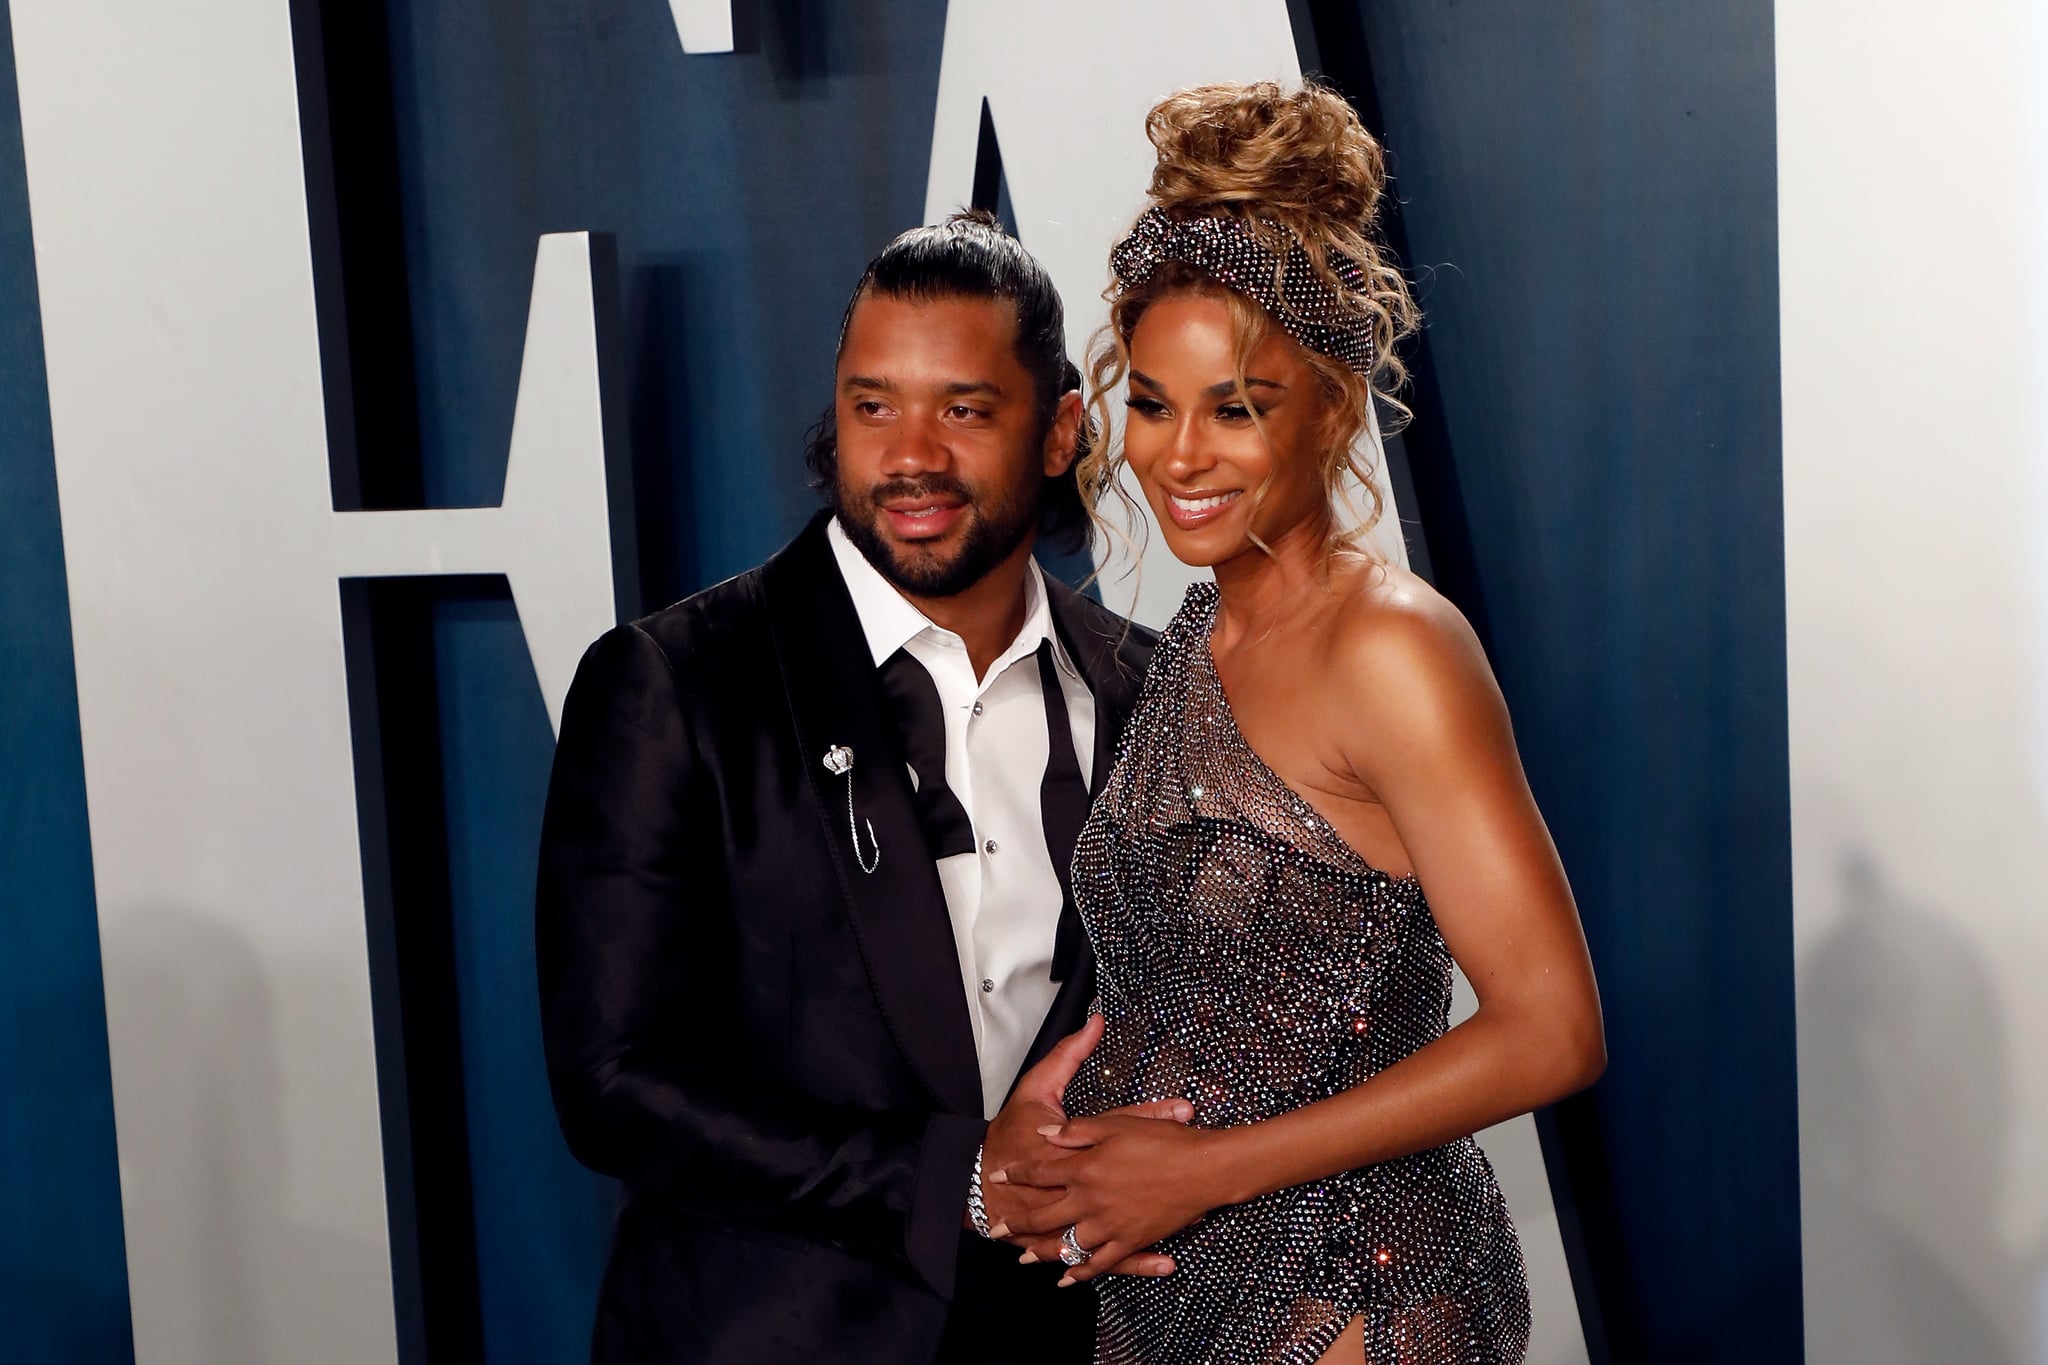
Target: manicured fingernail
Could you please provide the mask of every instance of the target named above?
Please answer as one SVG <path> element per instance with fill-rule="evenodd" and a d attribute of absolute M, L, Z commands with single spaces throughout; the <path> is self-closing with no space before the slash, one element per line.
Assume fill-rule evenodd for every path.
<path fill-rule="evenodd" d="M 999 1169 L 988 1173 L 985 1177 L 986 1183 L 997 1184 L 1008 1183 L 1007 1170 Z"/>
<path fill-rule="evenodd" d="M 1060 1125 L 1054 1124 L 1039 1127 L 1036 1131 L 1041 1136 L 1049 1137 L 1058 1135 L 1061 1131 Z"/>
<path fill-rule="evenodd" d="M 1057 1287 L 1062 1288 L 1073 1286 L 1077 1282 L 1073 1276 L 1068 1275 L 1062 1277 L 1057 1283 Z"/>
<path fill-rule="evenodd" d="M 990 1227 L 990 1235 L 992 1239 L 1002 1239 L 1009 1235 L 1010 1230 L 1005 1222 L 998 1222 Z"/>
<path fill-rule="evenodd" d="M 1034 1252 L 1027 1250 L 1019 1257 L 1019 1263 L 1028 1265 L 1037 1263 L 1038 1259 Z"/>

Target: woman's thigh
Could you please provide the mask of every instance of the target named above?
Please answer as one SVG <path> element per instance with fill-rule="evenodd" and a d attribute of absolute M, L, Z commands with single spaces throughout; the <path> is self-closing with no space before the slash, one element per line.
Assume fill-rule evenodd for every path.
<path fill-rule="evenodd" d="M 1364 1360 L 1364 1331 L 1362 1315 L 1354 1315 L 1331 1347 L 1320 1358 L 1318 1365 L 1357 1365 Z"/>

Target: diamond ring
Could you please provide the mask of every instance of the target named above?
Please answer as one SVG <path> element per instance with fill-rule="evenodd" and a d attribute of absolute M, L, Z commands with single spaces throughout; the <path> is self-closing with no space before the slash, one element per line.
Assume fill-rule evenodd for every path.
<path fill-rule="evenodd" d="M 1078 1237 L 1078 1225 L 1069 1225 L 1062 1234 L 1059 1255 L 1060 1262 L 1069 1267 L 1077 1266 L 1086 1262 L 1091 1258 L 1093 1252 L 1081 1246 Z"/>

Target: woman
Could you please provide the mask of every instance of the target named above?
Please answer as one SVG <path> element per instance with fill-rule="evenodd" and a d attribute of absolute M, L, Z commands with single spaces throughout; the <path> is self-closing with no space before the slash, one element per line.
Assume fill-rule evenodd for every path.
<path fill-rule="evenodd" d="M 1588 1086 L 1605 1064 L 1596 988 L 1569 886 L 1521 771 L 1504 705 L 1477 640 L 1458 612 L 1413 574 L 1357 552 L 1338 515 L 1374 401 L 1404 378 L 1392 345 L 1416 320 L 1406 284 L 1368 233 L 1384 182 L 1379 148 L 1336 94 L 1263 85 L 1195 88 L 1164 100 L 1147 118 L 1158 159 L 1147 211 L 1113 253 L 1112 315 L 1092 362 L 1096 403 L 1122 389 L 1128 409 L 1121 451 L 1173 553 L 1216 579 L 1194 587 L 1163 637 L 1113 775 L 1078 844 L 1073 883 L 1099 962 L 1102 1039 L 1068 1089 L 1069 1115 L 1095 1115 L 1140 1100 L 1185 1096 L 1196 1124 L 1081 1116 L 1044 1130 L 1063 1153 L 1000 1173 L 1004 1179 L 1066 1191 L 1025 1227 L 1032 1258 L 1061 1257 L 1080 1281 L 1155 1243 L 1177 1263 L 1169 1277 L 1103 1279 L 1097 1359 L 1104 1362 L 1281 1361 L 1518 1362 L 1530 1327 L 1520 1249 L 1490 1166 L 1470 1134 Z M 1453 959 L 1476 988 L 1478 1013 L 1446 1032 Z M 1102 449 L 1083 486 L 1113 487 L 1120 453 Z"/>

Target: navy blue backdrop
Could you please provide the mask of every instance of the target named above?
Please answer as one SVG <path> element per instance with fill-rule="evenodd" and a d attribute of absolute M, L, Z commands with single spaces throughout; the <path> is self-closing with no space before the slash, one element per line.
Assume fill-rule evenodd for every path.
<path fill-rule="evenodd" d="M 1400 2 L 1340 6 L 1324 56 L 1337 69 L 1347 32 L 1367 46 L 1379 128 L 1391 148 L 1409 254 L 1431 322 L 1410 461 L 1440 583 L 1479 625 L 1512 710 L 1527 769 L 1578 895 L 1608 1018 L 1610 1070 L 1595 1090 L 1541 1117 L 1545 1146 L 1594 1359 L 1667 1362 L 1792 1361 L 1802 1354 L 1785 656 L 1772 8 L 1768 0 L 1676 5 Z"/>
<path fill-rule="evenodd" d="M 1430 314 L 1408 450 L 1430 563 L 1487 636 L 1537 791 L 1579 892 L 1607 1007 L 1612 1068 L 1596 1091 L 1545 1119 L 1546 1148 L 1596 1360 L 1799 1359 L 1798 1235 L 1784 694 L 1771 11 L 1765 0 L 1646 7 L 1602 0 L 1531 9 L 1502 0 L 1295 3 L 1305 66 L 1326 68 L 1387 136 L 1404 205 L 1398 233 Z M 945 6 L 770 0 L 757 53 L 684 57 L 665 4 L 620 0 L 395 0 L 370 8 L 296 3 L 338 506 L 490 504 L 500 495 L 536 235 L 583 227 L 616 234 L 622 310 L 613 372 L 628 414 L 643 602 L 655 606 L 759 561 L 815 505 L 801 479 L 800 435 L 828 396 L 832 340 L 847 289 L 872 251 L 922 214 Z M 376 696 L 390 809 L 365 806 L 382 831 L 380 1027 L 405 1022 L 386 1074 L 404 1088 L 392 1139 L 411 1148 L 392 1202 L 407 1359 L 560 1362 L 583 1351 L 611 1192 L 567 1158 L 547 1110 L 531 987 L 530 860 L 551 743 L 545 713 L 503 583 L 478 580 L 366 592 L 350 651 Z M 82 775 L 11 53 L 0 52 L 0 870 L 0 1329 L 27 1360 L 126 1361 L 125 1287 Z"/>

